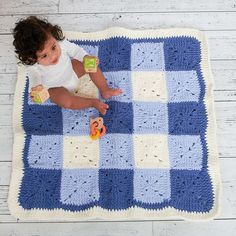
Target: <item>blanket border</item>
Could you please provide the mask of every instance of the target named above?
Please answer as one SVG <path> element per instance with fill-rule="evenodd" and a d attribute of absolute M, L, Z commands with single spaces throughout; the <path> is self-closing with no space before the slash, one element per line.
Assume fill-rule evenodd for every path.
<path fill-rule="evenodd" d="M 48 210 L 42 209 L 36 209 L 26 210 L 19 205 L 18 198 L 22 179 L 24 174 L 23 155 L 24 144 L 26 135 L 23 129 L 21 112 L 23 108 L 23 100 L 25 80 L 25 70 L 23 66 L 18 65 L 18 73 L 16 87 L 14 96 L 13 119 L 13 129 L 14 135 L 11 182 L 9 189 L 8 203 L 9 209 L 12 215 L 21 220 L 25 220 L 29 221 L 33 220 L 48 221 L 48 220 L 61 221 L 108 220 L 147 220 L 179 219 L 179 217 L 189 220 L 202 220 L 211 219 L 219 213 L 219 202 L 221 187 L 218 152 L 216 143 L 216 123 L 213 91 L 214 83 L 210 65 L 208 41 L 200 31 L 195 29 L 181 28 L 149 30 L 133 30 L 117 27 L 113 27 L 102 31 L 86 33 L 80 32 L 64 32 L 67 39 L 72 40 L 101 40 L 113 37 L 117 37 L 121 36 L 133 39 L 143 38 L 188 36 L 193 37 L 200 41 L 201 45 L 201 68 L 206 87 L 206 92 L 204 98 L 208 119 L 208 123 L 206 131 L 206 142 L 208 150 L 208 168 L 213 188 L 214 204 L 211 210 L 207 213 L 190 212 L 181 211 L 171 207 L 155 210 L 145 209 L 137 207 L 132 207 L 125 210 L 107 210 L 100 207 L 95 207 L 79 212 L 73 212 L 61 209 Z M 21 94 L 16 94 L 19 90 Z"/>

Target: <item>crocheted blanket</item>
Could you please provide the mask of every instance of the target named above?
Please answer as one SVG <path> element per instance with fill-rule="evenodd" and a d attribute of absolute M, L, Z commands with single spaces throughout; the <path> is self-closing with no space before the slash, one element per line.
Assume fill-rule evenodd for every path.
<path fill-rule="evenodd" d="M 66 32 L 67 38 L 85 49 L 92 55 L 99 56 L 100 66 L 110 86 L 123 89 L 123 94 L 105 101 L 110 107 L 103 119 L 108 132 L 100 140 L 92 140 L 89 136 L 89 118 L 101 116 L 95 109 L 75 110 L 63 109 L 49 101 L 41 105 L 31 103 L 28 92 L 28 78 L 23 67 L 19 67 L 14 104 L 14 139 L 12 175 L 9 198 L 9 207 L 12 214 L 20 219 L 67 220 L 106 219 L 160 219 L 169 218 L 204 219 L 214 217 L 218 209 L 219 189 L 219 175 L 215 134 L 215 122 L 213 102 L 213 82 L 209 65 L 208 51 L 205 37 L 199 31 L 190 29 L 180 29 L 133 31 L 121 28 L 111 28 L 101 32 L 87 33 Z M 100 98 L 99 92 L 88 76 L 84 76 L 79 87 L 79 94 Z"/>

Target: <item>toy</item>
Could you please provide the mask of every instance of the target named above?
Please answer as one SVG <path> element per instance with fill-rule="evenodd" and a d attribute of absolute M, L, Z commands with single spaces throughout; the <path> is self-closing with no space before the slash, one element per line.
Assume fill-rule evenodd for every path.
<path fill-rule="evenodd" d="M 31 96 L 33 97 L 32 99 L 35 103 L 40 104 L 44 102 L 50 97 L 47 89 L 42 86 L 37 86 L 37 88 L 36 89 L 31 91 Z"/>
<path fill-rule="evenodd" d="M 105 135 L 106 131 L 106 127 L 103 124 L 103 118 L 99 117 L 95 118 L 91 118 L 90 121 L 90 136 L 92 140 L 96 140 L 96 139 L 100 138 Z"/>
<path fill-rule="evenodd" d="M 85 57 L 84 60 L 83 64 L 84 66 L 85 71 L 91 73 L 97 72 L 97 66 L 96 59 L 97 61 L 96 57 Z"/>

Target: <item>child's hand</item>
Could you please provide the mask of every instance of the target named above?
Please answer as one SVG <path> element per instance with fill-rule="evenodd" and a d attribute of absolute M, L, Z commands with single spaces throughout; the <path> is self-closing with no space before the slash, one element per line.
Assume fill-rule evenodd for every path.
<path fill-rule="evenodd" d="M 96 57 L 96 65 L 98 66 L 100 62 L 99 60 L 100 59 Z"/>
<path fill-rule="evenodd" d="M 93 107 L 95 107 L 101 114 L 105 115 L 107 111 L 107 110 L 109 107 L 108 105 L 102 102 L 98 99 L 94 99 L 93 102 Z"/>

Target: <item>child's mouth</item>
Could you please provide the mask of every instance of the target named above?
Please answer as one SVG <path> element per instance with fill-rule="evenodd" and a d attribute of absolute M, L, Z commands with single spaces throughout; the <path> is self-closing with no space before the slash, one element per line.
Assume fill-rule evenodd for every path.
<path fill-rule="evenodd" d="M 58 62 L 58 58 L 53 61 L 52 60 L 52 64 L 56 64 Z"/>

